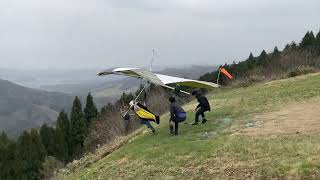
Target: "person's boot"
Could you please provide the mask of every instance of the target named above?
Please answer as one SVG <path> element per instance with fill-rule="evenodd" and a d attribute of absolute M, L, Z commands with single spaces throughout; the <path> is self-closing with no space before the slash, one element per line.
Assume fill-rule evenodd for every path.
<path fill-rule="evenodd" d="M 156 135 L 156 132 L 154 128 L 152 131 L 153 135 Z"/>
<path fill-rule="evenodd" d="M 198 122 L 195 122 L 191 125 L 198 125 Z"/>
<path fill-rule="evenodd" d="M 205 119 L 204 119 L 202 120 L 202 124 L 204 124 L 208 121 Z"/>
<path fill-rule="evenodd" d="M 160 124 L 160 117 L 158 116 L 156 116 L 156 123 L 159 124 Z"/>
<path fill-rule="evenodd" d="M 169 135 L 174 135 L 174 128 L 170 123 L 170 130 Z"/>

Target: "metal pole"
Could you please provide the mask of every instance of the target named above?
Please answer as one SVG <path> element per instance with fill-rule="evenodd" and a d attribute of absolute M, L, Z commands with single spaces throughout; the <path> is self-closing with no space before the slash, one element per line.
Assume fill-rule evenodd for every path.
<path fill-rule="evenodd" d="M 217 83 L 219 86 L 219 81 L 221 69 L 221 67 L 219 67 L 219 70 L 217 78 Z"/>
<path fill-rule="evenodd" d="M 152 49 L 152 57 L 150 63 L 150 70 L 149 68 L 150 72 L 152 72 L 152 68 L 154 60 L 155 60 L 156 50 L 154 49 Z"/>
<path fill-rule="evenodd" d="M 145 85 L 143 88 L 137 96 L 134 101 L 138 101 L 137 100 L 145 89 L 147 87 L 148 83 L 146 84 Z M 123 116 L 126 116 L 129 112 L 132 106 L 129 107 L 129 108 Z"/>

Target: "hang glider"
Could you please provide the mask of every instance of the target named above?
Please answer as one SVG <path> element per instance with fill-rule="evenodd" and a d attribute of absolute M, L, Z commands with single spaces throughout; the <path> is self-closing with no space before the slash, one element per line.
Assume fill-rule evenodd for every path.
<path fill-rule="evenodd" d="M 219 85 L 214 83 L 196 80 L 182 78 L 171 76 L 154 73 L 152 72 L 137 68 L 117 68 L 111 71 L 105 71 L 98 73 L 98 76 L 111 75 L 111 74 L 139 78 L 137 79 L 142 79 L 150 83 L 151 83 L 165 87 L 171 89 L 176 89 L 173 87 L 168 85 L 172 85 L 174 84 L 184 86 L 188 86 L 196 88 L 200 88 L 211 89 L 219 87 Z M 182 91 L 185 93 L 189 94 L 190 93 Z"/>

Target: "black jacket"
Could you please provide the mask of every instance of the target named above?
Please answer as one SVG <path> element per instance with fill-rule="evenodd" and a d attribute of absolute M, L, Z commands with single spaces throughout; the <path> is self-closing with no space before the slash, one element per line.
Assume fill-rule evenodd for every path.
<path fill-rule="evenodd" d="M 198 108 L 202 108 L 209 111 L 211 110 L 210 105 L 206 97 L 201 95 L 200 95 L 196 96 L 196 97 L 199 103 L 197 107 Z"/>
<path fill-rule="evenodd" d="M 172 121 L 176 118 L 180 118 L 180 117 L 183 113 L 185 116 L 185 112 L 181 106 L 180 106 L 175 102 L 173 103 L 171 103 L 170 106 L 170 113 L 171 117 L 170 120 Z"/>

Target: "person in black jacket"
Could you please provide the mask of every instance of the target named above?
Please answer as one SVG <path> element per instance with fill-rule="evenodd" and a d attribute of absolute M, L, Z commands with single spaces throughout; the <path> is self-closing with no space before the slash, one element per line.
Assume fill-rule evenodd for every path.
<path fill-rule="evenodd" d="M 205 119 L 205 114 L 203 114 L 207 111 L 209 111 L 211 110 L 210 105 L 206 97 L 201 94 L 201 93 L 197 91 L 194 91 L 193 90 L 192 95 L 196 96 L 197 99 L 199 103 L 195 110 L 196 111 L 195 118 L 195 122 L 191 125 L 198 125 L 199 119 L 200 114 L 202 117 L 202 124 L 206 123 L 207 121 L 206 117 Z"/>
<path fill-rule="evenodd" d="M 182 122 L 186 120 L 186 113 L 181 106 L 179 106 L 174 97 L 170 97 L 169 100 L 171 104 L 170 105 L 170 119 L 169 123 L 170 129 L 170 134 L 173 135 L 178 135 L 178 126 L 179 122 Z M 174 127 L 173 129 L 173 125 L 174 123 Z"/>

